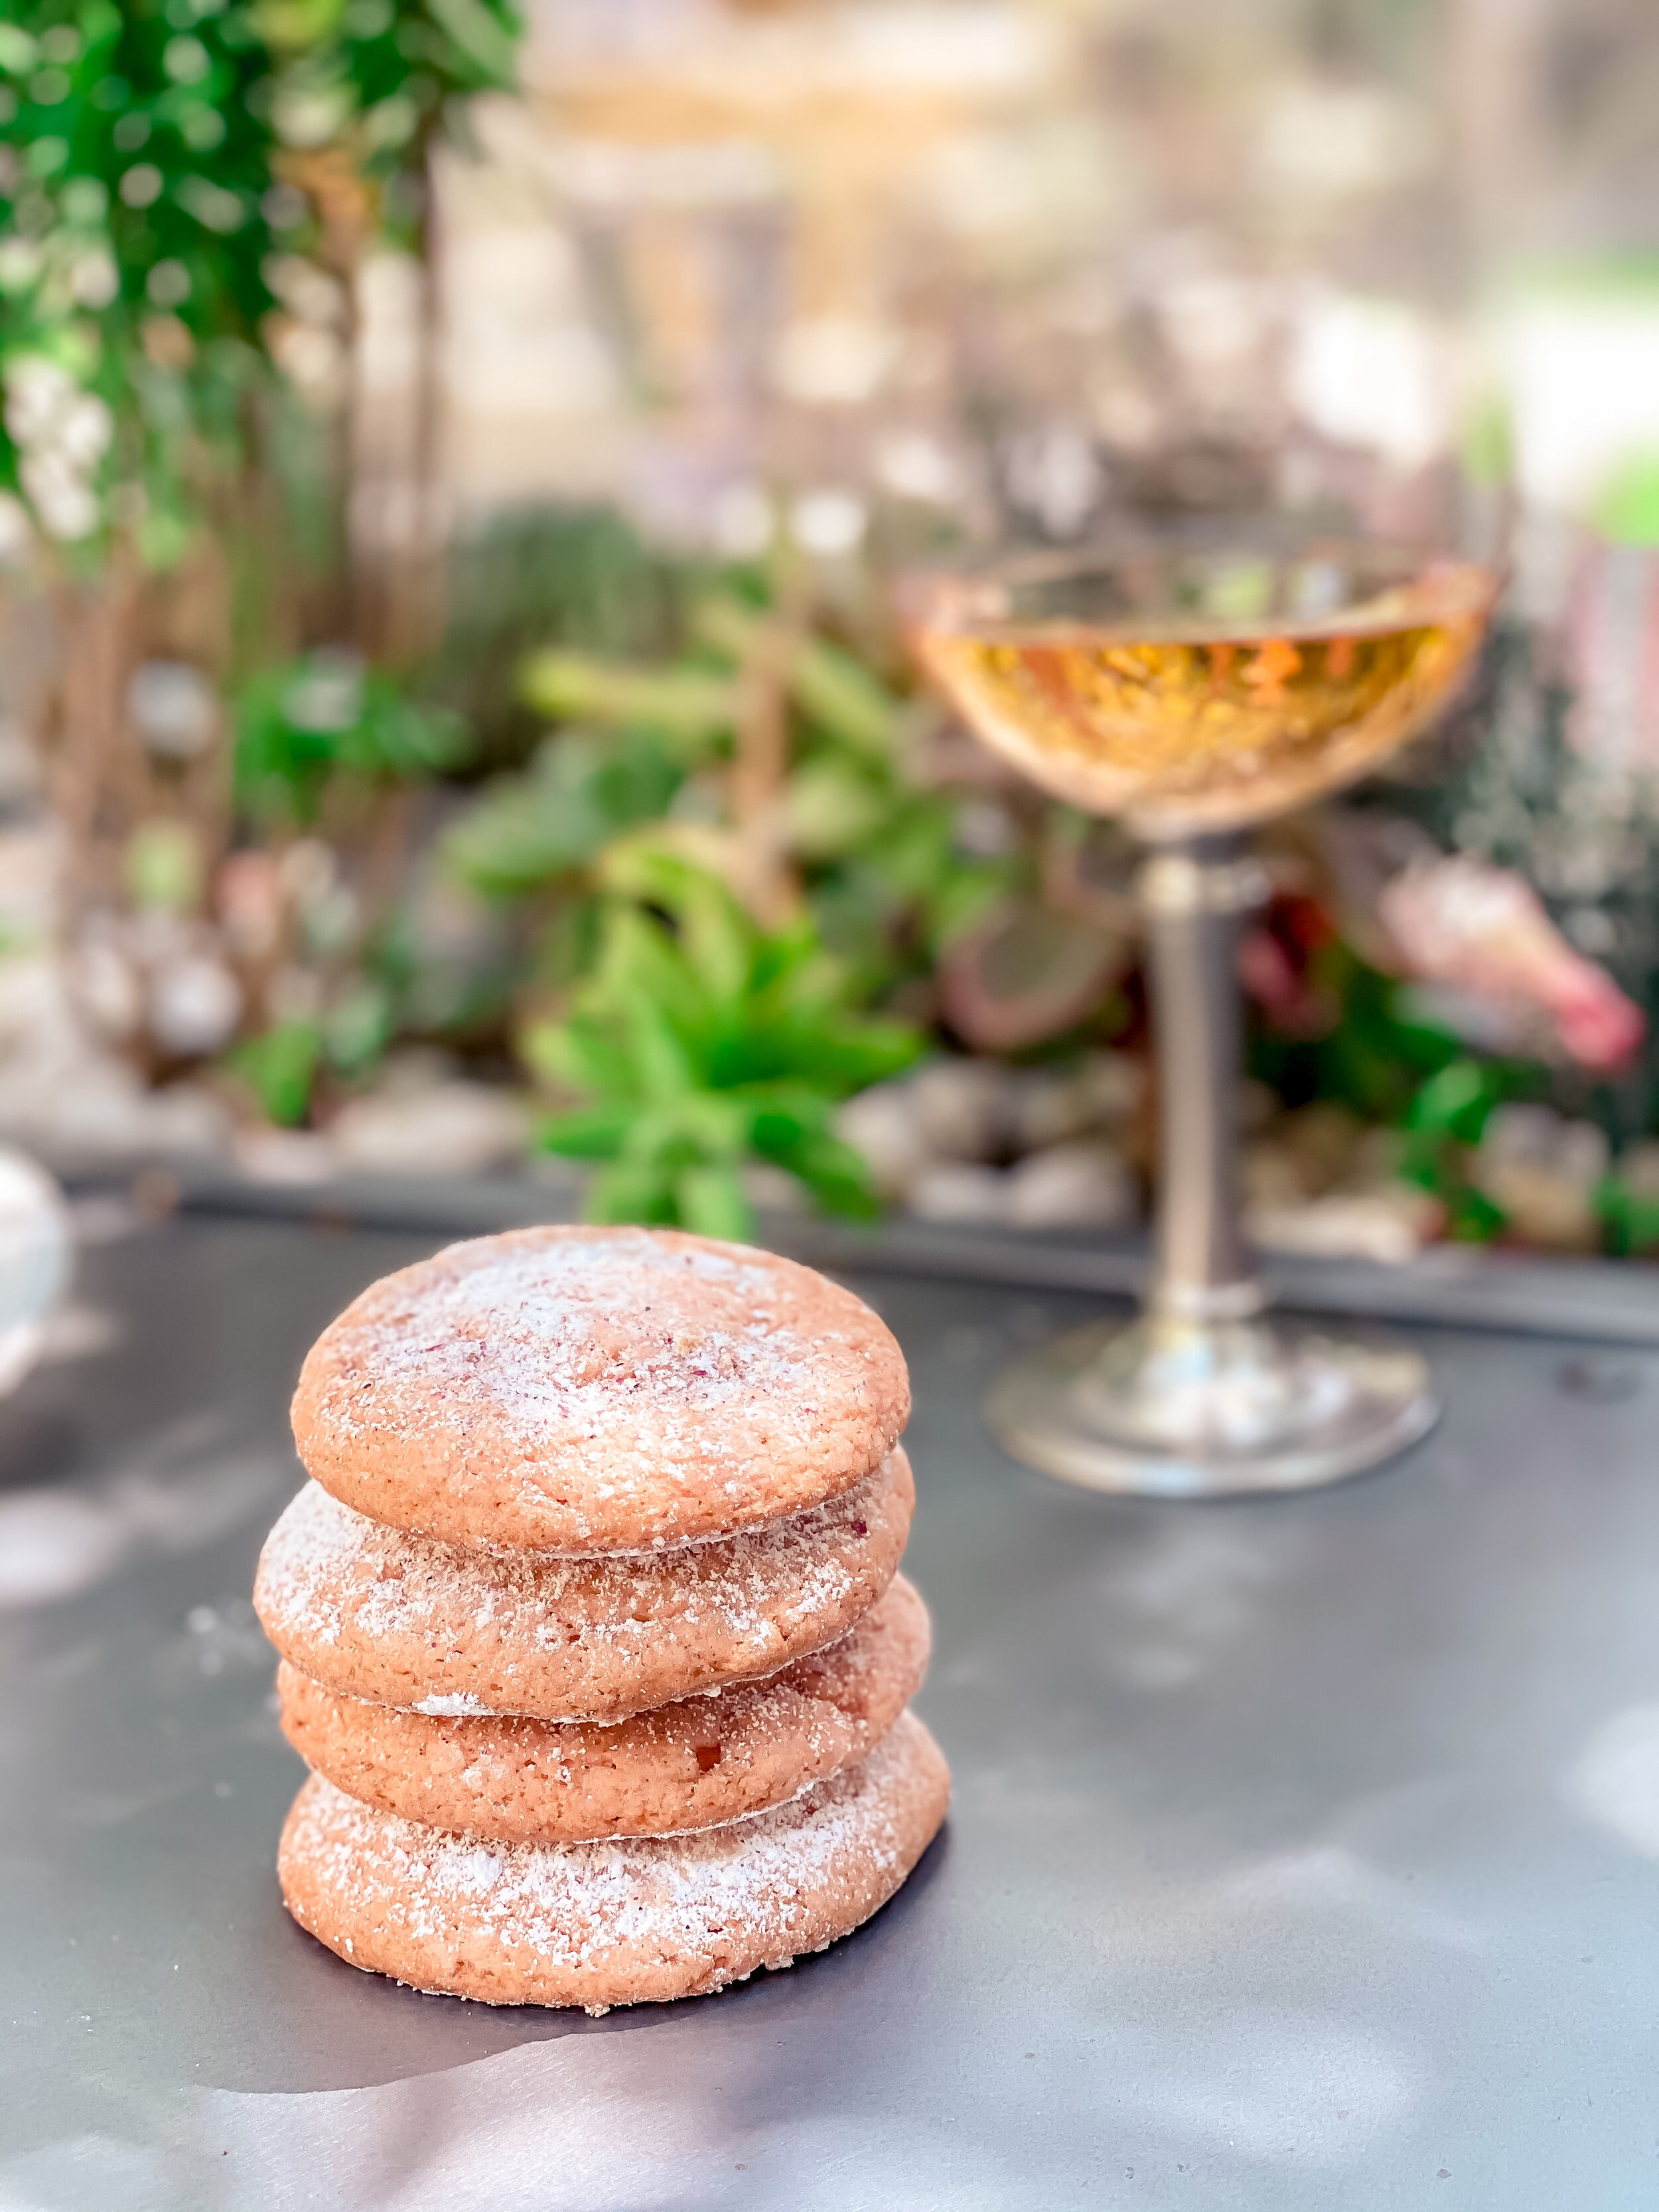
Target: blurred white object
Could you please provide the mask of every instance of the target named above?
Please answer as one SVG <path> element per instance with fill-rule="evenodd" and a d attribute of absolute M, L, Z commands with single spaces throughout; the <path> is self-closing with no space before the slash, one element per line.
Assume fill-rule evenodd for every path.
<path fill-rule="evenodd" d="M 272 1127 L 254 1127 L 238 1132 L 233 1146 L 236 1165 L 254 1182 L 301 1187 L 327 1182 L 337 1170 L 339 1163 L 330 1138 L 319 1132 Z"/>
<path fill-rule="evenodd" d="M 773 365 L 774 381 L 789 397 L 810 404 L 858 404 L 873 396 L 898 352 L 896 334 L 874 322 L 823 317 L 795 321 L 781 334 Z"/>
<path fill-rule="evenodd" d="M 0 569 L 21 564 L 28 554 L 33 541 L 33 532 L 27 509 L 21 500 L 9 493 L 0 493 Z"/>
<path fill-rule="evenodd" d="M 199 757 L 211 747 L 219 730 L 220 709 L 214 687 L 201 672 L 183 661 L 155 660 L 144 663 L 135 672 L 128 685 L 128 710 L 145 750 L 158 758 L 184 762 Z"/>
<path fill-rule="evenodd" d="M 1424 466 L 1443 446 L 1451 421 L 1453 384 L 1445 341 L 1426 320 L 1401 302 L 1320 289 L 1308 295 L 1296 319 L 1289 374 L 1291 401 L 1308 424 L 1331 440 L 1379 452 L 1402 470 Z"/>
<path fill-rule="evenodd" d="M 118 1519 L 100 1503 L 79 1496 L 36 1489 L 10 1493 L 0 1501 L 0 1613 L 70 1596 L 100 1579 L 125 1549 L 125 1534 Z"/>
<path fill-rule="evenodd" d="M 1644 1857 L 1659 1858 L 1659 1706 L 1643 1704 L 1618 1711 L 1595 1727 L 1562 1784 L 1562 1794 L 1571 1808 Z"/>
<path fill-rule="evenodd" d="M 57 1182 L 22 1152 L 0 1146 L 0 1392 L 9 1392 L 27 1371 L 40 1349 L 48 1317 L 67 1285 L 70 1270 L 71 1243 L 67 1210 Z"/>
<path fill-rule="evenodd" d="M 987 1161 L 1006 1151 L 1013 1134 L 1015 1079 L 1011 1072 L 994 1061 L 943 1057 L 925 1067 L 909 1081 L 921 1137 L 931 1152 L 947 1160 Z"/>
<path fill-rule="evenodd" d="M 1273 185 L 1285 197 L 1337 202 L 1375 193 L 1421 172 L 1434 159 L 1433 137 L 1412 104 L 1378 88 L 1333 83 L 1310 78 L 1286 85 L 1268 104 L 1262 119 L 1256 158 Z"/>
<path fill-rule="evenodd" d="M 1059 1143 L 1029 1155 L 1008 1172 L 1005 1217 L 1012 1226 L 1036 1230 L 1097 1231 L 1126 1227 L 1135 1220 L 1140 1209 L 1133 1173 L 1121 1156 L 1099 1142 L 1076 1140 Z"/>
<path fill-rule="evenodd" d="M 1578 512 L 1601 490 L 1619 465 L 1659 445 L 1659 303 L 1638 290 L 1609 289 L 1601 295 L 1590 291 L 1524 298 L 1502 316 L 1493 334 L 1494 349 L 1511 411 L 1518 489 L 1527 501 L 1558 512 Z"/>
<path fill-rule="evenodd" d="M 1490 1116 L 1473 1163 L 1474 1180 L 1506 1213 L 1510 1231 L 1529 1244 L 1547 1249 L 1592 1252 L 1601 1245 L 1601 1226 L 1595 1192 L 1609 1165 L 1608 1146 L 1604 1133 L 1592 1122 L 1565 1120 L 1547 1105 L 1516 1103 L 1499 1107 Z"/>
<path fill-rule="evenodd" d="M 821 559 L 834 560 L 852 555 L 864 537 L 869 520 L 866 504 L 856 492 L 834 487 L 823 487 L 803 492 L 791 505 L 788 520 L 791 535 L 804 551 Z"/>
<path fill-rule="evenodd" d="M 25 955 L 0 961 L 0 1137 L 64 1163 L 136 1162 L 163 1156 L 212 1154 L 224 1150 L 231 1136 L 228 1110 L 207 1086 L 180 1081 L 152 1091 L 132 1066 L 89 1036 L 64 963 Z"/>
<path fill-rule="evenodd" d="M 1297 1202 L 1255 1205 L 1248 1210 L 1245 1228 L 1251 1242 L 1263 1250 L 1324 1258 L 1361 1258 L 1388 1266 L 1411 1262 L 1436 1232 L 1441 1211 L 1427 1194 L 1404 1187 L 1373 1193 L 1334 1194 Z"/>
<path fill-rule="evenodd" d="M 743 1190 L 750 1205 L 763 1212 L 799 1215 L 807 1211 L 806 1192 L 800 1182 L 786 1170 L 768 1162 L 755 1162 L 744 1168 L 742 1174 Z"/>
<path fill-rule="evenodd" d="M 510 1164 L 523 1156 L 528 1134 L 524 1107 L 514 1096 L 491 1086 L 453 1079 L 410 1094 L 374 1095 L 351 1101 L 333 1121 L 328 1134 L 340 1167 L 386 1174 L 466 1176 Z"/>
<path fill-rule="evenodd" d="M 836 1113 L 835 1133 L 862 1156 L 882 1196 L 890 1201 L 902 1201 L 933 1159 L 933 1153 L 922 1133 L 912 1085 L 891 1081 L 873 1085 L 847 1101 Z"/>
<path fill-rule="evenodd" d="M 188 954 L 158 969 L 150 983 L 149 1027 L 155 1040 L 167 1052 L 183 1057 L 213 1053 L 228 1043 L 235 1032 L 243 1008 L 243 991 L 226 963 L 206 954 Z"/>
<path fill-rule="evenodd" d="M 1011 1177 L 1008 1170 L 968 1162 L 944 1161 L 929 1167 L 917 1180 L 908 1194 L 909 1211 L 921 1219 L 968 1225 L 1002 1225 L 1007 1223 Z"/>
<path fill-rule="evenodd" d="M 1515 1103 L 1497 1107 L 1489 1116 L 1480 1143 L 1481 1154 L 1496 1162 L 1547 1166 L 1572 1182 L 1588 1187 L 1598 1182 L 1607 1171 L 1610 1151 L 1605 1133 L 1593 1122 L 1566 1120 L 1546 1104 Z"/>

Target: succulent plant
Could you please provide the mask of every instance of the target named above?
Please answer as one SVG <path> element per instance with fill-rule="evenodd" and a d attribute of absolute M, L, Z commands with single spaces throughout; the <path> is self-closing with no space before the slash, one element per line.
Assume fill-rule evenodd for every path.
<path fill-rule="evenodd" d="M 548 1151 L 599 1164 L 588 1199 L 594 1218 L 677 1223 L 711 1234 L 744 1238 L 753 1226 L 742 1170 L 753 1161 L 786 1170 L 828 1209 L 868 1216 L 879 1207 L 860 1157 L 832 1133 L 833 1108 L 844 1097 L 912 1063 L 923 1044 L 914 1029 L 848 1012 L 845 976 L 805 917 L 777 931 L 763 931 L 717 878 L 644 842 L 613 847 L 601 873 L 605 902 L 599 957 L 564 1020 L 530 1025 L 520 1042 L 526 1059 L 544 1080 L 586 1102 L 546 1121 L 540 1141 Z"/>

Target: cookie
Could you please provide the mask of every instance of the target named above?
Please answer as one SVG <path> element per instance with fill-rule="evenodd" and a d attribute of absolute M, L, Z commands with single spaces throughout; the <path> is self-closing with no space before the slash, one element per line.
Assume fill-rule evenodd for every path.
<path fill-rule="evenodd" d="M 254 1592 L 255 1608 L 273 1644 L 299 1670 L 337 1692 L 439 1715 L 514 1714 L 560 1720 L 615 1721 L 697 1692 L 766 1675 L 840 1638 L 888 1587 L 903 1550 L 915 1500 L 910 1468 L 901 1449 L 849 1492 L 802 1515 L 735 1536 L 668 1551 L 577 1558 L 498 1547 L 465 1547 L 380 1526 L 309 1484 L 284 1511 L 264 1547 Z"/>
<path fill-rule="evenodd" d="M 568 1552 L 627 1551 L 708 1538 L 805 1510 L 854 1486 L 884 1458 L 907 1422 L 910 1401 L 904 1359 L 884 1322 L 850 1292 L 787 1258 L 672 1231 L 550 1225 L 462 1243 L 369 1286 L 324 1333 L 305 1360 L 293 1406 L 295 1438 L 308 1473 L 336 1498 L 376 1520 L 441 1539 Z"/>
<path fill-rule="evenodd" d="M 282 1724 L 289 1741 L 311 1766 L 349 1796 L 381 1809 L 441 1827 L 507 1842 L 565 1843 L 618 1836 L 657 1836 L 716 1826 L 780 1804 L 866 1755 L 889 1731 L 924 1676 L 930 1638 L 925 1606 L 902 1576 L 843 1638 L 767 1679 L 660 1707 L 609 1727 L 508 1718 L 439 1718 L 337 1695 L 283 1663 L 278 1676 Z"/>
<path fill-rule="evenodd" d="M 499 2004 L 583 2005 L 591 2010 L 708 1992 L 826 1947 L 872 1916 L 900 1887 L 942 1822 L 949 1794 L 948 1768 L 924 1725 L 908 1713 L 866 1759 L 815 1785 L 793 1802 L 717 1828 L 670 1838 L 555 1845 L 485 1844 L 366 1807 L 315 1775 L 303 1786 L 283 1827 L 278 1872 L 288 1908 L 301 1925 L 350 1963 L 432 1992 L 448 1992 Z"/>

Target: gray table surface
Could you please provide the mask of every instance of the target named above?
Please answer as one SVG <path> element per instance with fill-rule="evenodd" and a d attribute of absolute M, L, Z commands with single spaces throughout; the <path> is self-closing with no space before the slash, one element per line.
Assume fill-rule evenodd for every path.
<path fill-rule="evenodd" d="M 605 2212 L 681 2206 L 884 2212 L 1014 2206 L 1358 2212 L 1417 2206 L 1607 2212 L 1659 2203 L 1659 1352 L 1424 1328 L 1450 1405 L 1441 1431 L 1390 1470 L 1306 1498 L 1194 1508 L 1095 1499 L 1012 1466 L 980 1425 L 981 1387 L 1011 1347 L 1088 1311 L 1084 1297 L 884 1274 L 860 1279 L 911 1358 L 920 1506 L 908 1565 L 935 1609 L 937 1662 L 921 1703 L 957 1774 L 950 1826 L 895 1904 L 831 1953 L 712 1999 L 589 2019 L 422 1997 L 346 1968 L 287 1922 L 270 1869 L 281 1816 L 300 1777 L 270 1707 L 271 1659 L 246 1601 L 260 1536 L 296 1482 L 284 1401 L 306 1343 L 360 1285 L 430 1246 L 431 1237 L 214 1218 L 133 1229 L 91 1206 L 79 1291 L 44 1364 L 0 1409 L 0 2002 L 8 2073 L 0 2107 L 0 2212 L 331 2206 L 402 2212 Z"/>

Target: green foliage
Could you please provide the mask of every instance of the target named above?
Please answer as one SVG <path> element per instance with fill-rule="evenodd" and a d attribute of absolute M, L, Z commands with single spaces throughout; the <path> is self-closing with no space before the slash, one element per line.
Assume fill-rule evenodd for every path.
<path fill-rule="evenodd" d="M 129 839 L 123 856 L 123 874 L 125 890 L 136 909 L 187 915 L 199 908 L 204 889 L 204 867 L 200 838 L 188 821 L 159 819 L 140 823 Z"/>
<path fill-rule="evenodd" d="M 1632 780 L 1622 761 L 1602 753 L 1595 731 L 1574 725 L 1582 707 L 1562 681 L 1559 647 L 1541 633 L 1510 618 L 1494 626 L 1479 689 L 1435 741 L 1435 770 L 1362 787 L 1354 801 L 1417 821 L 1443 848 L 1468 852 L 1519 872 L 1537 890 L 1551 918 L 1572 942 L 1592 914 L 1596 959 L 1647 1017 L 1647 1042 L 1634 1065 L 1613 1077 L 1593 1077 L 1568 1061 L 1530 1071 L 1535 1091 L 1570 1118 L 1590 1117 L 1603 1129 L 1613 1151 L 1659 1126 L 1659 908 L 1652 892 L 1659 860 L 1659 808 L 1650 779 Z"/>
<path fill-rule="evenodd" d="M 1031 872 L 1028 859 L 1018 851 L 994 860 L 965 855 L 958 843 L 959 801 L 950 794 L 908 789 L 896 778 L 882 787 L 883 816 L 841 853 L 814 884 L 813 902 L 830 942 L 854 961 L 873 989 L 930 973 L 946 945 L 980 919 L 995 901 L 1018 887 Z"/>
<path fill-rule="evenodd" d="M 420 704 L 408 697 L 392 678 L 343 653 L 324 651 L 283 668 L 264 672 L 249 682 L 237 706 L 234 773 L 237 802 L 256 822 L 307 824 L 316 822 L 325 789 L 336 775 L 374 784 L 420 781 L 460 768 L 469 757 L 471 739 L 459 717 L 448 709 Z"/>
<path fill-rule="evenodd" d="M 1594 507 L 1594 520 L 1612 543 L 1649 547 L 1659 546 L 1659 453 L 1649 452 L 1635 455 L 1611 477 Z"/>
<path fill-rule="evenodd" d="M 6 401 L 0 439 L 0 483 L 24 497 L 46 538 L 94 554 L 112 526 L 131 528 L 146 562 L 165 567 L 187 544 L 203 473 L 234 453 L 244 397 L 263 375 L 258 325 L 272 302 L 263 271 L 274 240 L 265 211 L 273 137 L 258 94 L 269 66 L 246 5 L 199 9 L 189 0 L 0 0 L 0 287 L 4 318 L 0 366 Z"/>
<path fill-rule="evenodd" d="M 769 933 L 758 928 L 716 879 L 646 844 L 616 848 L 604 871 L 607 897 L 598 957 L 565 1022 L 532 1026 L 522 1041 L 526 1057 L 543 1078 L 589 1103 L 549 1122 L 541 1138 L 547 1150 L 605 1164 L 591 1185 L 590 1206 L 595 1218 L 681 1224 L 712 1234 L 744 1237 L 752 1226 L 740 1170 L 747 1159 L 764 1160 L 797 1176 L 822 1206 L 848 1213 L 873 1214 L 878 1204 L 859 1157 L 832 1133 L 832 1109 L 843 1096 L 909 1066 L 922 1045 L 914 1030 L 848 1012 L 844 975 L 806 920 Z"/>
<path fill-rule="evenodd" d="M 782 823 L 822 936 L 846 959 L 849 986 L 859 995 L 878 994 L 929 969 L 941 948 L 1020 881 L 1026 865 L 1017 856 L 989 861 L 964 855 L 957 842 L 960 802 L 950 794 L 916 788 L 908 757 L 917 710 L 851 651 L 802 623 L 787 623 L 729 584 L 696 608 L 687 650 L 664 665 L 624 660 L 562 647 L 529 655 L 520 668 L 521 695 L 538 712 L 610 732 L 626 758 L 648 745 L 686 768 L 727 753 L 734 744 L 748 671 L 763 662 L 782 686 L 790 713 Z M 592 778 L 586 767 L 567 830 L 556 833 L 550 783 L 542 780 L 495 787 L 456 834 L 452 848 L 469 880 L 485 889 L 528 890 L 538 880 L 550 883 L 593 852 Z M 617 830 L 644 816 L 615 811 Z"/>
<path fill-rule="evenodd" d="M 1405 1137 L 1399 1167 L 1401 1178 L 1429 1191 L 1446 1206 L 1449 1232 L 1458 1241 L 1485 1242 L 1501 1232 L 1507 1221 L 1503 1210 L 1473 1182 L 1468 1173 L 1468 1155 L 1480 1143 L 1492 1110 L 1517 1089 L 1517 1073 L 1505 1064 L 1462 1056 L 1449 1060 L 1423 1083 L 1415 1094 L 1405 1117 Z"/>
<path fill-rule="evenodd" d="M 1313 1040 L 1286 1040 L 1260 1032 L 1251 1040 L 1251 1071 L 1292 1108 L 1322 1099 L 1340 1103 L 1365 1122 L 1396 1128 L 1402 1133 L 1397 1171 L 1402 1179 L 1428 1191 L 1445 1206 L 1449 1232 L 1459 1240 L 1486 1242 L 1506 1226 L 1504 1213 L 1470 1179 L 1471 1158 L 1497 1105 L 1536 1091 L 1539 1071 L 1504 1059 L 1476 1059 L 1460 1038 L 1412 1015 L 1409 989 L 1366 964 L 1348 946 L 1335 940 L 1321 948 L 1311 964 L 1310 979 L 1340 1005 L 1341 1017 L 1329 1034 Z"/>
<path fill-rule="evenodd" d="M 535 506 L 496 515 L 483 527 L 457 540 L 448 552 L 446 595 L 449 615 L 444 640 L 422 675 L 422 690 L 461 711 L 478 735 L 481 760 L 493 767 L 520 766 L 544 731 L 544 720 L 520 697 L 519 672 L 531 652 L 564 644 L 609 657 L 657 659 L 670 653 L 684 631 L 686 604 L 702 580 L 696 566 L 647 548 L 623 519 L 609 509 Z"/>
<path fill-rule="evenodd" d="M 296 1127 L 306 1121 L 323 1048 L 322 1033 L 316 1023 L 295 1020 L 279 1024 L 237 1047 L 228 1056 L 228 1065 L 252 1090 L 267 1119 L 279 1127 Z"/>
<path fill-rule="evenodd" d="M 446 857 L 465 883 L 489 897 L 508 899 L 522 896 L 593 861 L 607 842 L 618 834 L 662 817 L 683 779 L 678 766 L 653 733 L 624 732 L 600 737 L 570 729 L 545 739 L 526 775 L 496 778 L 448 836 Z"/>
<path fill-rule="evenodd" d="M 687 753 L 695 754 L 733 728 L 738 709 L 738 689 L 732 679 L 684 665 L 662 670 L 635 667 L 571 652 L 549 651 L 531 655 L 520 671 L 520 690 L 527 705 L 549 716 L 596 721 L 603 725 L 652 730 Z"/>
<path fill-rule="evenodd" d="M 384 977 L 374 973 L 356 975 L 328 1012 L 321 1035 L 322 1056 L 331 1069 L 349 1079 L 373 1071 L 392 1041 L 398 1011 L 392 989 Z"/>
<path fill-rule="evenodd" d="M 893 765 L 902 741 L 904 706 L 872 671 L 851 653 L 807 629 L 792 639 L 783 673 L 795 706 L 807 723 L 824 736 L 884 769 Z M 697 637 L 735 664 L 762 650 L 767 611 L 729 592 L 708 599 L 699 611 L 696 627 Z"/>
<path fill-rule="evenodd" d="M 438 125 L 460 120 L 466 95 L 512 82 L 519 22 L 504 0 L 0 0 L 0 380 L 4 391 L 0 488 L 24 500 L 45 537 L 80 565 L 99 558 L 113 532 L 130 535 L 146 566 L 168 567 L 189 545 L 213 482 L 225 480 L 246 453 L 259 397 L 273 382 L 263 344 L 275 246 L 310 248 L 380 229 L 413 240 L 423 219 L 425 152 Z M 306 169 L 307 160 L 338 154 L 344 170 Z"/>
<path fill-rule="evenodd" d="M 464 124 L 464 100 L 477 92 L 509 88 L 514 81 L 520 19 L 506 0 L 256 0 L 251 16 L 277 66 L 269 102 L 277 135 L 285 146 L 301 155 L 322 147 L 341 147 L 349 154 L 354 172 L 377 191 L 379 222 L 393 238 L 413 243 L 425 213 L 424 159 L 430 139 L 441 125 Z"/>
<path fill-rule="evenodd" d="M 1403 989 L 1398 981 L 1370 967 L 1339 939 L 1320 947 L 1310 962 L 1309 982 L 1341 1006 L 1341 1018 L 1329 1034 L 1311 1040 L 1287 1039 L 1259 1031 L 1251 1041 L 1251 1071 L 1293 1108 L 1319 1099 L 1340 1103 L 1365 1121 L 1400 1127 L 1407 1121 L 1422 1086 L 1466 1054 L 1460 1039 L 1402 1011 Z"/>
<path fill-rule="evenodd" d="M 1595 1192 L 1595 1210 L 1602 1224 L 1607 1250 L 1616 1256 L 1649 1255 L 1659 1243 L 1659 1194 L 1649 1190 L 1634 1190 L 1618 1175 L 1605 1176 Z"/>

